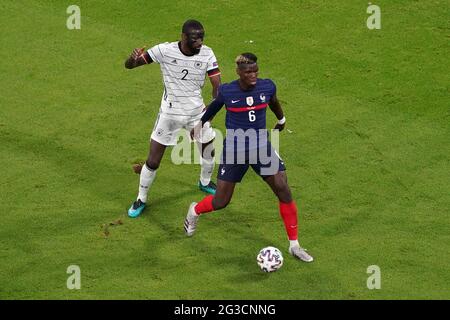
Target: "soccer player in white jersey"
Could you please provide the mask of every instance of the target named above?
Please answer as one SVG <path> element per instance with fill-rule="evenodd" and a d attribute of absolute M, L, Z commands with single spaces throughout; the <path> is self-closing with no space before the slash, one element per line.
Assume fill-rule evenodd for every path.
<path fill-rule="evenodd" d="M 178 132 L 183 128 L 189 131 L 199 122 L 206 108 L 201 95 L 206 76 L 210 79 L 213 89 L 213 99 L 217 96 L 218 88 L 221 82 L 220 77 L 220 72 L 216 58 L 211 48 L 203 45 L 203 41 L 205 33 L 202 24 L 195 20 L 187 20 L 182 27 L 181 41 L 161 43 L 147 50 L 141 49 L 135 49 L 125 63 L 126 68 L 131 69 L 154 62 L 160 64 L 164 86 L 164 90 L 161 102 L 161 107 L 150 140 L 150 150 L 147 159 L 140 172 L 139 193 L 137 199 L 133 203 L 128 211 L 128 215 L 134 218 L 141 214 L 147 203 L 148 192 L 154 180 L 166 147 L 176 145 Z M 204 129 L 197 143 L 202 150 L 200 179 L 198 185 L 201 190 L 211 194 L 215 194 L 216 186 L 211 180 L 214 164 L 214 151 L 211 144 L 214 140 L 215 134 L 209 123 L 203 127 Z"/>

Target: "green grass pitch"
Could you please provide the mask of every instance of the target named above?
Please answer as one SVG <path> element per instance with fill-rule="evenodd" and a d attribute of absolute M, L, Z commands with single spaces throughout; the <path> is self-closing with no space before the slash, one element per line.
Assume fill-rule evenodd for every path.
<path fill-rule="evenodd" d="M 0 78 L 0 299 L 450 299 L 450 126 L 449 1 L 371 1 L 381 8 L 381 30 L 370 30 L 366 27 L 368 1 L 289 0 L 285 1 L 86 1 L 49 0 L 0 2 L 1 49 Z M 231 204 L 224 210 L 201 218 L 196 236 L 186 239 L 182 226 L 189 203 L 204 197 L 196 187 L 200 166 L 172 164 L 167 151 L 150 194 L 150 206 L 139 219 L 127 219 L 125 211 L 137 194 L 138 176 L 131 171 L 133 161 L 146 159 L 149 135 L 159 108 L 162 86 L 159 66 L 153 65 L 127 71 L 122 64 L 134 47 L 178 40 L 182 23 L 189 18 L 199 19 L 206 29 L 205 43 L 214 49 L 221 68 L 224 83 L 235 79 L 233 60 L 240 52 L 251 51 L 259 56 L 261 77 L 274 79 L 287 119 L 287 130 L 281 133 L 281 154 L 286 162 L 290 185 L 299 206 L 300 241 L 316 259 L 311 265 L 296 261 L 287 254 L 287 241 L 275 198 L 265 184 L 251 171 L 237 188 Z M 267 244 L 281 248 L 286 262 L 280 271 L 266 275 L 257 268 L 255 256 Z M 81 7 L 81 30 L 66 29 L 67 7 L 73 3 Z M 381 290 L 367 289 L 367 267 L 375 264 L 381 268 Z M 70 264 L 81 268 L 81 290 L 68 290 L 66 284 Z M 224 111 L 212 123 L 217 129 L 224 130 Z M 105 237 L 103 225 L 121 219 L 124 224 L 109 226 L 109 235 Z M 210 100 L 210 83 L 204 87 L 205 102 Z M 276 123 L 273 114 L 268 115 L 268 126 Z"/>

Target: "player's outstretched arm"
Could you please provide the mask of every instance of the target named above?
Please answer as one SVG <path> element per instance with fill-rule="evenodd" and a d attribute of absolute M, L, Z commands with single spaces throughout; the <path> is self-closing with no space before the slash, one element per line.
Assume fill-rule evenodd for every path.
<path fill-rule="evenodd" d="M 284 113 L 281 106 L 276 94 L 270 99 L 269 106 L 271 110 L 275 115 L 277 117 L 278 121 L 274 129 L 282 131 L 284 129 L 286 120 L 284 116 Z"/>
<path fill-rule="evenodd" d="M 129 58 L 125 61 L 125 67 L 128 69 L 132 69 L 138 67 L 142 65 L 149 64 L 153 62 L 149 54 L 143 49 L 145 48 L 135 48 Z"/>

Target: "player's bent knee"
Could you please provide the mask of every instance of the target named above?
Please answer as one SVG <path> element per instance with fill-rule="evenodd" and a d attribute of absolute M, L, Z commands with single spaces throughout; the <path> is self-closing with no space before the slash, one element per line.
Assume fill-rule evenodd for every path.
<path fill-rule="evenodd" d="M 154 171 L 158 169 L 160 164 L 155 161 L 148 160 L 147 159 L 146 164 L 149 169 Z"/>
<path fill-rule="evenodd" d="M 215 198 L 213 201 L 213 206 L 215 210 L 219 210 L 224 208 L 229 204 L 230 200 L 228 199 L 219 199 Z"/>

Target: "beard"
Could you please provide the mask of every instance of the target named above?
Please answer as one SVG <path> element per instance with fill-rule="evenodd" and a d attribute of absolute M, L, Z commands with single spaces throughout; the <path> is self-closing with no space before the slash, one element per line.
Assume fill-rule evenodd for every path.
<path fill-rule="evenodd" d="M 195 55 L 200 53 L 201 47 L 197 49 L 198 48 L 193 47 L 193 44 L 191 43 L 189 43 L 187 44 L 192 53 Z"/>

